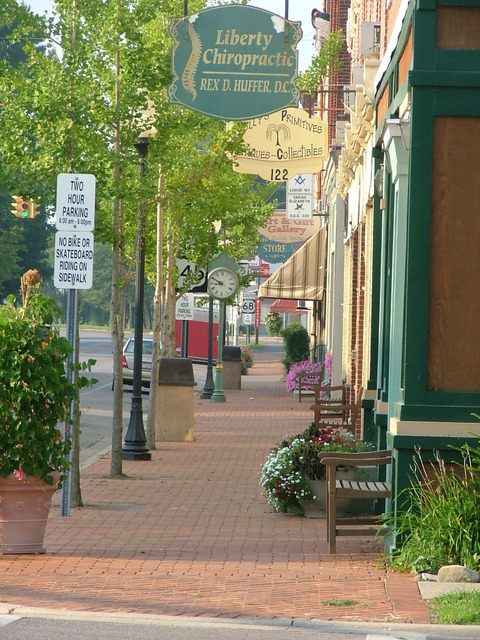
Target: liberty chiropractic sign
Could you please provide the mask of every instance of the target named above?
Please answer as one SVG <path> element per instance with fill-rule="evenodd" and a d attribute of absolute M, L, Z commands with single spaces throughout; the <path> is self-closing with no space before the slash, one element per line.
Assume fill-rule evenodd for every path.
<path fill-rule="evenodd" d="M 170 32 L 174 40 L 172 63 L 173 80 L 169 88 L 169 102 L 181 104 L 206 115 L 225 120 L 246 120 L 275 112 L 287 106 L 296 106 L 300 96 L 295 84 L 297 74 L 298 54 L 296 47 L 302 36 L 300 22 L 291 22 L 275 14 L 258 8 L 239 5 L 226 5 L 205 10 L 185 18 L 172 20 Z"/>

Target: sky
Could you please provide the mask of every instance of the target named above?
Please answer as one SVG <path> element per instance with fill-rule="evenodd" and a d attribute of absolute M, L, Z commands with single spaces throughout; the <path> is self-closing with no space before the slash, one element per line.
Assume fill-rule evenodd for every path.
<path fill-rule="evenodd" d="M 303 36 L 301 41 L 298 46 L 299 56 L 299 61 L 298 70 L 303 71 L 308 67 L 315 52 L 313 41 L 314 30 L 311 21 L 311 10 L 316 7 L 321 8 L 321 1 L 315 4 L 315 0 L 289 0 L 289 12 L 288 19 L 292 21 L 300 21 L 302 25 Z M 252 0 L 248 3 L 252 6 L 260 8 L 282 16 L 285 16 L 285 0 Z M 39 14 L 43 14 L 47 11 L 51 10 L 53 4 L 52 0 L 25 0 L 32 10 Z"/>

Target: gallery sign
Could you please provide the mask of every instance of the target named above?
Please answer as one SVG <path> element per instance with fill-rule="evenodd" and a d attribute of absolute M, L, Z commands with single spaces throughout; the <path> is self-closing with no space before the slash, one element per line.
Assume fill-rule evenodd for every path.
<path fill-rule="evenodd" d="M 292 22 L 265 10 L 243 5 L 224 5 L 201 11 L 181 19 L 172 19 L 170 26 L 170 33 L 174 40 L 172 60 L 172 81 L 168 90 L 169 102 L 181 104 L 201 113 L 225 120 L 246 120 L 275 112 L 285 107 L 298 104 L 300 95 L 294 81 L 297 75 L 298 55 L 296 47 L 302 36 L 300 22 Z"/>
<path fill-rule="evenodd" d="M 304 109 L 296 108 L 286 108 L 272 114 L 250 120 L 244 136 L 244 141 L 248 148 L 246 154 L 235 158 L 234 170 L 241 173 L 250 173 L 257 174 L 266 180 L 277 182 L 289 180 L 299 173 L 315 173 L 321 170 L 323 160 L 328 158 L 328 125 L 318 117 L 311 117 Z"/>
<path fill-rule="evenodd" d="M 291 220 L 287 218 L 286 211 L 278 209 L 274 212 L 266 223 L 258 230 L 263 239 L 274 243 L 287 244 L 294 244 L 299 247 L 317 232 L 320 228 L 320 218 L 316 217 L 310 220 L 300 219 L 295 219 Z"/>

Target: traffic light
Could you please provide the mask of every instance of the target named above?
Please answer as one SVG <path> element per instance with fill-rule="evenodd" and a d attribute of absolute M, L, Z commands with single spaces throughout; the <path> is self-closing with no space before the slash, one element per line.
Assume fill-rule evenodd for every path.
<path fill-rule="evenodd" d="M 34 201 L 30 199 L 29 202 L 24 201 L 23 197 L 17 196 L 13 196 L 13 201 L 11 213 L 17 217 L 26 218 L 35 218 L 39 213 L 39 206 L 41 205 L 35 203 Z"/>
<path fill-rule="evenodd" d="M 28 217 L 33 218 L 34 218 L 40 213 L 39 209 L 40 205 L 36 203 L 32 200 L 30 200 L 29 203 L 29 212 Z"/>
<path fill-rule="evenodd" d="M 13 196 L 14 202 L 12 206 L 12 213 L 16 216 L 25 218 L 29 216 L 29 204 L 22 199 L 24 198 L 17 196 Z"/>

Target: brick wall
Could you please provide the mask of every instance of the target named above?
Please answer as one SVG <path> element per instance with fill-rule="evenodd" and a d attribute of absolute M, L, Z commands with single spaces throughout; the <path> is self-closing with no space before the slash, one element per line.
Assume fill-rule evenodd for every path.
<path fill-rule="evenodd" d="M 345 39 L 348 11 L 350 4 L 350 0 L 327 0 L 325 3 L 325 11 L 330 14 L 330 28 L 332 32 L 341 28 L 343 32 L 344 38 L 343 46 L 340 55 L 341 65 L 341 69 L 333 71 L 325 86 L 326 92 L 323 103 L 325 111 L 323 118 L 327 120 L 329 124 L 329 145 L 333 147 L 333 142 L 336 132 L 336 125 L 337 119 L 344 120 L 349 118 L 345 115 L 344 106 L 344 102 L 343 87 L 350 84 L 351 66 L 350 55 L 347 49 L 347 44 Z"/>
<path fill-rule="evenodd" d="M 346 352 L 348 377 L 351 387 L 349 402 L 354 403 L 357 399 L 360 388 L 365 385 L 366 372 L 364 375 L 364 345 L 365 311 L 366 269 L 365 253 L 367 237 L 366 225 L 362 223 L 354 231 L 349 239 L 350 281 L 348 289 L 350 294 L 344 301 L 349 304 L 348 320 L 349 324 L 347 348 Z M 359 416 L 356 426 L 357 435 L 361 436 L 361 416 Z"/>

